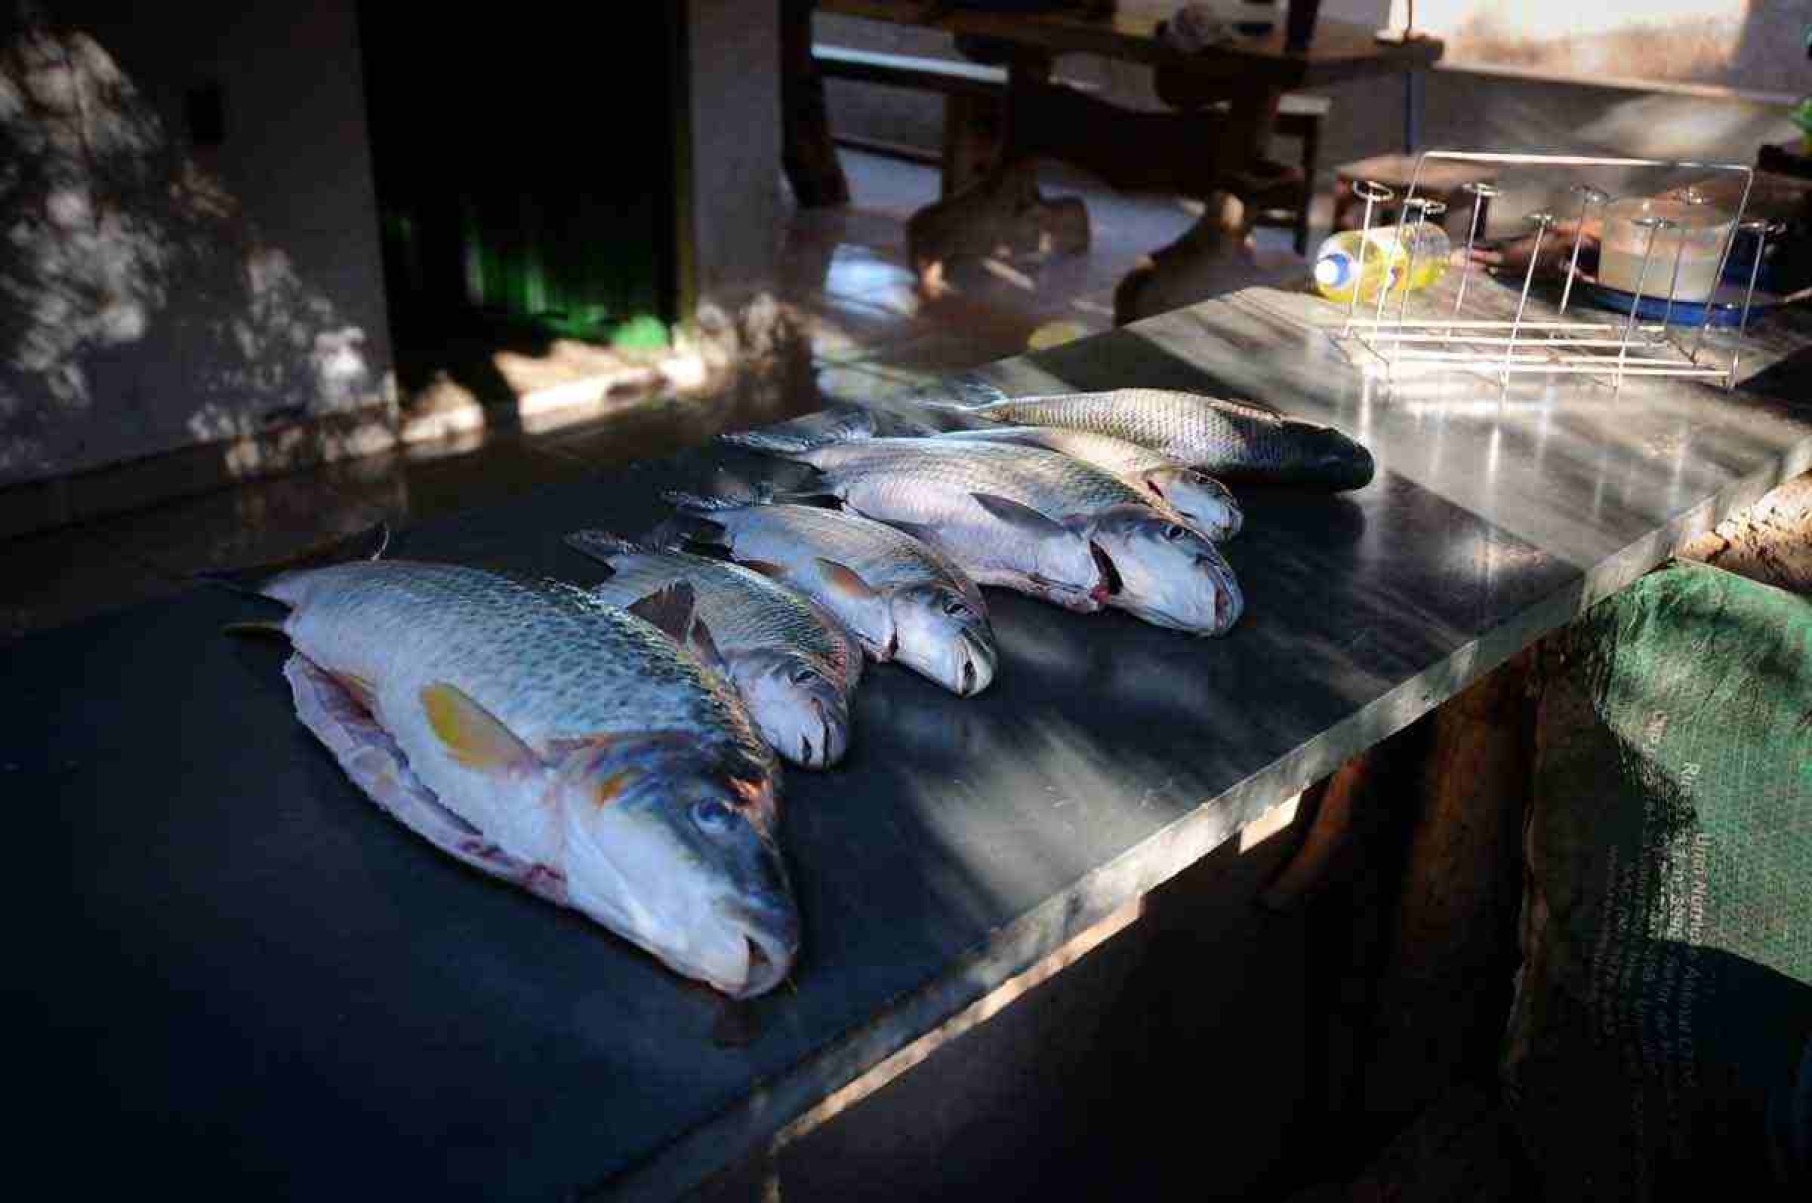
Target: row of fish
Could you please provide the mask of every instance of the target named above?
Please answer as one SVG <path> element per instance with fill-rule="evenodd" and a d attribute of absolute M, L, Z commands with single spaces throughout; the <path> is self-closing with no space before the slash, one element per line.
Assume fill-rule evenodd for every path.
<path fill-rule="evenodd" d="M 300 718 L 376 803 L 451 856 L 593 918 L 683 973 L 738 998 L 760 994 L 785 978 L 797 953 L 799 925 L 776 835 L 779 757 L 813 769 L 836 764 L 851 742 L 851 704 L 866 660 L 896 661 L 966 698 L 990 685 L 1000 658 L 979 584 L 1008 587 L 1080 612 L 1112 605 L 1165 628 L 1220 635 L 1238 619 L 1245 601 L 1217 542 L 1238 533 L 1242 516 L 1231 494 L 1208 472 L 1348 489 L 1370 480 L 1370 455 L 1336 432 L 1188 393 L 1124 392 L 998 401 L 939 414 L 963 428 L 884 432 L 864 416 L 736 436 L 738 444 L 808 466 L 807 505 L 776 489 L 672 497 L 680 513 L 638 542 L 596 530 L 568 535 L 568 544 L 607 565 L 610 576 L 591 590 L 455 566 L 376 560 L 279 574 L 262 591 L 290 608 L 280 627 L 295 651 L 285 670 Z"/>

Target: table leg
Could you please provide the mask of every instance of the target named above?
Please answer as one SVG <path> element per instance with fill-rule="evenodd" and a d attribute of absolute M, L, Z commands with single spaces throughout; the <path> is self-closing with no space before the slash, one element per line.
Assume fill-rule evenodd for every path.
<path fill-rule="evenodd" d="M 840 206 L 849 202 L 850 194 L 831 135 L 823 82 L 812 57 L 811 18 L 815 0 L 783 0 L 781 7 L 781 58 L 782 168 L 800 206 L 806 208 Z"/>

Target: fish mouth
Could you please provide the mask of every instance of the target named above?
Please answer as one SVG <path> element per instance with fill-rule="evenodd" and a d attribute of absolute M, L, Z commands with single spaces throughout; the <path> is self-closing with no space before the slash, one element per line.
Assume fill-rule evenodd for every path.
<path fill-rule="evenodd" d="M 741 926 L 747 952 L 745 968 L 740 985 L 724 991 L 736 998 L 751 998 L 768 992 L 784 981 L 791 971 L 800 942 L 798 919 L 791 908 L 765 904 L 752 905 L 739 903 L 725 906 L 723 912 Z"/>
<path fill-rule="evenodd" d="M 784 958 L 774 955 L 761 940 L 753 936 L 745 936 L 748 947 L 748 965 L 742 989 L 735 993 L 737 998 L 751 998 L 770 991 L 784 980 L 790 968 L 790 957 Z"/>
<path fill-rule="evenodd" d="M 1090 592 L 1090 597 L 1098 603 L 1105 603 L 1109 597 L 1117 595 L 1124 589 L 1124 583 L 1118 570 L 1111 557 L 1092 539 L 1088 545 L 1092 557 L 1101 575 L 1101 580 Z"/>

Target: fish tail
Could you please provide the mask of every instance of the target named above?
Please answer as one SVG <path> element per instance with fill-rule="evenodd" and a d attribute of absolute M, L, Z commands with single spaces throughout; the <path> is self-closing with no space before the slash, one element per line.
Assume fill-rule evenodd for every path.
<path fill-rule="evenodd" d="M 921 396 L 916 398 L 923 407 L 948 411 L 963 412 L 978 410 L 988 405 L 1008 399 L 1007 394 L 997 386 L 973 374 L 968 373 L 939 382 L 934 396 Z"/>
<path fill-rule="evenodd" d="M 570 532 L 563 537 L 563 542 L 575 551 L 609 566 L 615 557 L 646 550 L 641 544 L 606 531 L 593 529 Z"/>
<path fill-rule="evenodd" d="M 751 430 L 720 435 L 721 441 L 747 449 L 781 455 L 796 453 L 841 440 L 814 436 L 802 433 L 773 430 Z"/>
<path fill-rule="evenodd" d="M 658 550 L 674 550 L 725 549 L 727 545 L 725 526 L 699 513 L 682 511 L 660 523 L 643 536 L 640 546 Z"/>
<path fill-rule="evenodd" d="M 771 500 L 772 494 L 746 482 L 736 481 L 734 486 L 709 493 L 696 493 L 676 490 L 663 492 L 663 499 L 680 510 L 696 514 L 747 508 Z"/>

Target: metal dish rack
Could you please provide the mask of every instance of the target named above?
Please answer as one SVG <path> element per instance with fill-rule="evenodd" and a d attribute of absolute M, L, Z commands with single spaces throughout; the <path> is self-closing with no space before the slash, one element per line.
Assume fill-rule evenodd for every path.
<path fill-rule="evenodd" d="M 1505 387 L 1516 373 L 1604 376 L 1617 388 L 1626 377 L 1679 377 L 1734 387 L 1759 269 L 1768 238 L 1780 230 L 1769 222 L 1746 218 L 1754 170 L 1744 165 L 1675 160 L 1510 153 L 1428 151 L 1419 156 L 1399 211 L 1392 248 L 1406 248 L 1400 277 L 1393 266 L 1367 317 L 1360 311 L 1360 289 L 1376 206 L 1395 196 L 1385 185 L 1363 180 L 1354 189 L 1365 204 L 1356 281 L 1344 321 L 1332 336 L 1356 361 L 1380 366 L 1387 379 L 1412 366 L 1494 374 Z M 1714 362 L 1704 342 L 1716 306 L 1708 295 L 1702 319 L 1692 326 L 1671 322 L 1686 237 L 1676 236 L 1672 267 L 1654 263 L 1657 242 L 1680 223 L 1651 215 L 1632 222 L 1645 232 L 1642 264 L 1627 317 L 1568 318 L 1586 218 L 1610 202 L 1609 194 L 1581 182 L 1571 187 L 1578 200 L 1577 219 L 1555 319 L 1524 320 L 1528 301 L 1548 230 L 1557 220 L 1551 212 L 1535 212 L 1526 218 L 1534 230 L 1534 245 L 1511 320 L 1462 317 L 1483 204 L 1500 189 L 1481 182 L 1464 186 L 1473 197 L 1465 254 L 1451 310 L 1444 316 L 1409 317 L 1409 288 L 1392 297 L 1399 280 L 1413 277 L 1417 240 L 1409 229 L 1445 212 L 1444 204 L 1417 195 L 1425 164 L 1431 161 L 1559 168 L 1657 168 L 1742 176 L 1742 197 L 1721 245 L 1713 294 L 1721 281 L 1739 232 L 1753 236 L 1757 245 L 1728 362 Z M 1660 322 L 1640 320 L 1643 299 L 1666 297 Z M 1690 188 L 1675 197 L 1687 204 L 1704 203 Z M 1659 287 L 1660 267 L 1668 273 L 1665 293 Z M 1395 316 L 1385 313 L 1394 300 Z"/>

